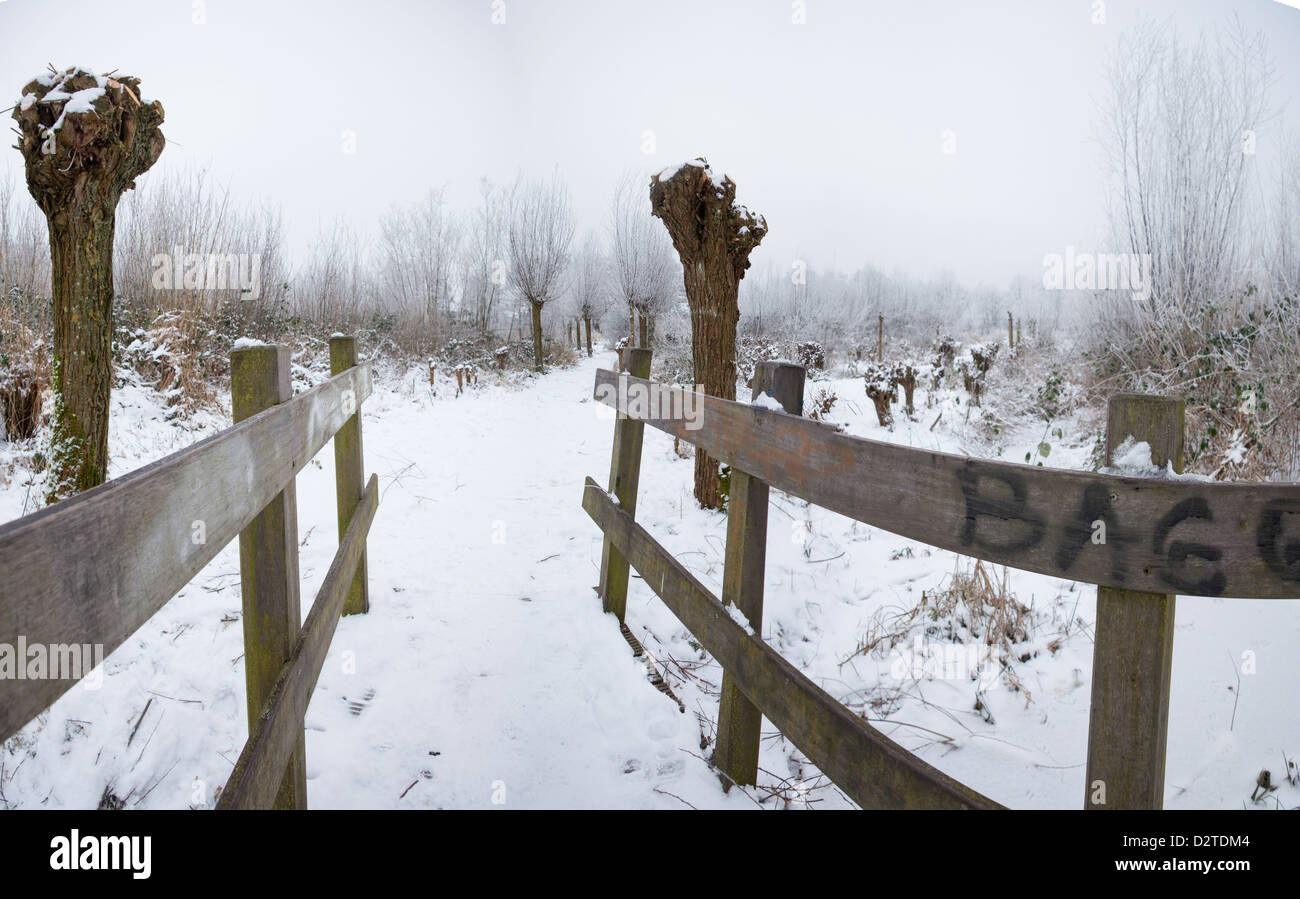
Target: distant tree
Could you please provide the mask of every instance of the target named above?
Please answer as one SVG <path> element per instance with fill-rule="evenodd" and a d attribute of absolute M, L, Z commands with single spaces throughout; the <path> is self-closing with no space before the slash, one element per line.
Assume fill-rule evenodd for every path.
<path fill-rule="evenodd" d="M 1266 96 L 1273 78 L 1262 34 L 1252 37 L 1239 26 L 1217 41 L 1186 46 L 1168 24 L 1142 23 L 1125 36 L 1111 59 L 1099 139 L 1112 175 L 1111 223 L 1119 249 L 1152 257 L 1152 280 L 1146 300 L 1147 312 L 1156 319 L 1186 315 L 1202 303 L 1222 298 L 1240 280 L 1247 227 L 1248 180 L 1254 170 L 1254 135 L 1271 117 Z"/>
<path fill-rule="evenodd" d="M 454 277 L 461 239 L 461 227 L 447 206 L 444 190 L 436 189 L 409 206 L 391 209 L 380 219 L 382 276 L 387 293 L 399 306 L 415 314 L 423 332 L 437 348 L 444 342 L 453 294 Z"/>
<path fill-rule="evenodd" d="M 507 244 L 509 263 L 507 277 L 516 294 L 531 306 L 535 369 L 539 371 L 543 369 L 542 310 L 546 302 L 560 295 L 575 229 L 574 216 L 566 186 L 557 171 L 548 181 L 525 181 L 521 176 L 512 192 Z"/>
<path fill-rule="evenodd" d="M 632 173 L 626 173 L 616 188 L 610 219 L 611 265 L 616 285 L 628 311 L 630 340 L 642 346 L 649 346 L 651 322 L 666 309 L 674 294 L 678 282 L 671 243 L 664 231 L 654 223 L 650 205 L 645 201 L 644 182 Z M 639 340 L 635 325 L 639 318 Z"/>
<path fill-rule="evenodd" d="M 462 269 L 463 296 L 481 332 L 486 334 L 489 330 L 496 303 L 506 282 L 505 259 L 506 197 L 485 178 L 480 181 L 480 200 L 478 208 L 468 217 L 463 248 Z"/>
<path fill-rule="evenodd" d="M 55 405 L 51 452 L 52 475 L 46 497 L 51 503 L 101 484 L 107 478 L 109 406 L 112 376 L 113 247 L 118 200 L 159 157 L 166 143 L 160 128 L 164 117 L 162 103 L 141 101 L 138 77 L 97 75 L 74 66 L 62 72 L 53 71 L 26 84 L 12 114 L 20 126 L 18 148 L 24 158 L 28 190 L 47 218 L 53 276 Z"/>
<path fill-rule="evenodd" d="M 589 232 L 574 259 L 571 280 L 574 312 L 586 330 L 586 348 L 588 357 L 592 355 L 591 323 L 593 318 L 598 320 L 607 307 L 610 288 L 606 263 L 595 234 Z"/>
<path fill-rule="evenodd" d="M 682 264 L 686 294 L 691 313 L 695 380 L 707 394 L 734 400 L 737 380 L 735 363 L 739 284 L 749 266 L 749 256 L 768 231 L 765 219 L 735 202 L 736 186 L 727 175 L 716 182 L 706 160 L 699 158 L 676 169 L 650 178 L 650 197 L 653 214 L 664 222 Z M 720 508 L 721 502 L 718 462 L 697 450 L 695 472 L 695 496 L 704 508 Z"/>

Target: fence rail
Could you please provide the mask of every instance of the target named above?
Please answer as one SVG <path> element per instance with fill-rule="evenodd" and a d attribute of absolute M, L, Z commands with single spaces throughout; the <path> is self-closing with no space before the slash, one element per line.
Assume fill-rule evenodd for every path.
<path fill-rule="evenodd" d="M 715 657 L 725 671 L 714 762 L 730 782 L 753 784 L 757 769 L 758 716 L 737 715 L 728 681 L 862 807 L 993 807 L 997 804 L 928 766 L 851 714 L 726 613 L 733 602 L 761 635 L 763 550 L 766 538 L 766 485 L 870 525 L 956 553 L 1048 575 L 1099 585 L 1098 638 L 1095 650 L 1085 808 L 1161 807 L 1175 594 L 1264 598 L 1300 598 L 1300 484 L 1223 484 L 1188 478 L 1137 478 L 980 460 L 849 436 L 799 415 L 804 370 L 786 363 L 763 363 L 755 376 L 755 398 L 766 390 L 786 411 L 696 394 L 691 416 L 682 389 L 647 381 L 650 351 L 629 349 L 619 359 L 626 371 L 597 371 L 593 398 L 618 410 L 609 493 L 588 478 L 582 505 L 605 534 L 600 590 L 605 608 L 624 620 L 628 563 Z M 643 429 L 646 424 L 692 444 L 732 469 L 722 600 L 711 595 L 634 521 Z M 1182 465 L 1182 402 L 1121 394 L 1111 399 L 1107 455 L 1128 435 L 1151 443 L 1158 464 L 1169 461 L 1177 473 Z"/>
<path fill-rule="evenodd" d="M 373 391 L 369 364 L 350 365 L 327 381 L 296 397 L 288 387 L 289 359 L 285 348 L 255 345 L 232 353 L 232 393 L 238 421 L 232 428 L 77 496 L 0 527 L 0 643 L 36 645 L 102 645 L 105 656 L 115 650 L 167 603 L 231 541 L 241 536 L 241 570 L 251 718 L 261 719 L 264 704 L 252 644 L 284 644 L 279 656 L 264 654 L 260 660 L 270 672 L 270 687 L 286 675 L 287 711 L 270 709 L 270 729 L 278 736 L 287 723 L 301 735 L 300 692 L 309 696 L 319 671 L 320 641 L 327 647 L 337 619 L 338 592 L 355 595 L 354 579 L 376 503 L 373 478 L 365 492 L 351 480 L 361 468 L 360 405 Z M 296 516 L 291 500 L 296 476 L 326 443 L 347 427 L 354 431 L 348 466 L 339 465 L 340 549 L 300 642 L 296 617 L 287 633 L 283 621 L 249 613 L 277 605 L 297 611 L 297 555 Z M 0 708 L 0 741 L 8 739 L 73 686 L 76 679 L 5 680 Z M 355 361 L 355 338 L 335 336 L 330 348 Z M 259 578 L 269 557 L 279 552 L 280 579 Z M 274 387 L 270 398 L 253 384 L 259 371 Z M 265 529 L 270 513 L 279 520 L 279 535 Z M 249 793 L 249 804 L 264 804 L 264 793 Z"/>

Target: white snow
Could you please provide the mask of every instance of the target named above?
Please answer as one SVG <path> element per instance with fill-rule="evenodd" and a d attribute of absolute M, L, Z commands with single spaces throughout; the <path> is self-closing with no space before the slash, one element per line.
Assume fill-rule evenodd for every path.
<path fill-rule="evenodd" d="M 779 401 L 765 391 L 751 401 L 751 405 L 756 406 L 760 408 L 777 411 L 784 411 L 784 407 Z"/>
<path fill-rule="evenodd" d="M 1112 453 L 1110 466 L 1104 472 L 1131 477 L 1159 477 L 1162 473 L 1162 469 L 1154 463 L 1151 448 L 1148 442 L 1135 440 L 1131 435 L 1126 437 Z"/>
<path fill-rule="evenodd" d="M 606 480 L 614 424 L 589 402 L 594 370 L 614 366 L 608 351 L 518 390 L 489 372 L 476 392 L 433 399 L 411 378 L 380 374 L 362 412 L 367 472 L 378 472 L 382 499 L 367 543 L 371 612 L 341 620 L 306 718 L 308 792 L 313 808 L 490 808 L 502 787 L 507 808 L 755 808 L 762 791 L 724 793 L 704 760 L 697 711 L 715 717 L 720 669 L 634 572 L 626 621 L 688 709 L 687 715 L 652 685 L 593 591 L 602 551 L 602 535 L 580 507 L 585 476 Z M 1014 667 L 1024 690 L 962 678 L 894 676 L 891 654 L 853 655 L 874 614 L 912 607 L 967 561 L 772 491 L 763 618 L 754 628 L 798 669 L 893 739 L 949 774 L 1010 807 L 1081 807 L 1084 791 L 1095 588 L 1043 575 L 1011 570 L 1010 590 L 1033 609 L 1038 626 Z M 0 751 L 0 808 L 94 807 L 107 785 L 132 808 L 210 808 L 247 736 L 237 541 L 104 663 L 101 690 L 73 689 Z M 1287 709 L 1294 690 L 1300 622 L 1289 602 L 1179 598 L 1165 802 L 1167 808 L 1242 808 L 1260 771 L 1300 752 Z M 636 519 L 713 593 L 720 596 L 727 517 L 693 507 L 692 462 L 675 454 L 672 437 L 647 427 Z M 893 432 L 877 427 L 860 378 L 824 380 L 842 397 L 830 417 L 856 435 L 937 450 L 1019 458 L 1042 439 L 1042 423 L 1004 428 L 995 447 L 981 442 L 955 392 L 917 390 L 917 420 L 899 414 Z M 161 397 L 129 377 L 112 395 L 111 475 L 118 476 L 228 426 L 228 414 L 175 419 Z M 303 610 L 305 616 L 337 547 L 332 449 L 328 446 L 297 477 Z M 9 445 L 0 442 L 0 522 L 31 510 L 31 486 Z M 779 777 L 813 785 L 818 774 L 784 738 L 763 740 L 759 766 Z M 1055 424 L 1085 437 L 1053 442 L 1051 466 L 1085 468 L 1092 434 L 1060 418 Z M 811 787 L 820 809 L 847 805 L 836 790 Z M 1277 778 L 1282 805 L 1300 805 L 1300 792 Z M 1116 459 L 1136 465 L 1143 451 L 1131 446 Z M 1257 663 L 1247 677 L 1239 669 L 1247 651 Z M 973 710 L 976 689 L 992 721 Z"/>
<path fill-rule="evenodd" d="M 749 635 L 753 636 L 757 635 L 749 619 L 739 608 L 735 603 L 727 603 L 722 606 L 732 620 L 743 628 Z"/>

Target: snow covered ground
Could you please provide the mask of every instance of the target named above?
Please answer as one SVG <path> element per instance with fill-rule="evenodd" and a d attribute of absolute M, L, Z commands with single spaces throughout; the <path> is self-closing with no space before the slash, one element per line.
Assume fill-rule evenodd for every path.
<path fill-rule="evenodd" d="M 444 389 L 431 400 L 412 378 L 383 378 L 362 410 L 366 468 L 379 474 L 382 496 L 368 543 L 371 613 L 341 621 L 306 720 L 309 804 L 316 808 L 525 808 L 842 807 L 850 804 L 769 726 L 764 731 L 759 788 L 725 795 L 707 764 L 720 672 L 639 578 L 629 591 L 628 622 L 687 711 L 654 688 L 595 595 L 601 536 L 579 506 L 584 476 L 607 479 L 613 413 L 590 399 L 596 366 L 613 367 L 612 352 L 518 387 L 484 381 L 457 399 Z M 1010 807 L 1082 807 L 1095 588 L 1011 570 L 1008 589 L 1034 612 L 1012 674 L 977 680 L 940 670 L 910 672 L 897 651 L 854 656 L 875 615 L 909 608 L 971 563 L 773 492 L 763 636 L 823 687 L 942 770 Z M 0 808 L 95 807 L 107 789 L 132 808 L 211 807 L 246 737 L 237 545 L 233 544 L 106 663 L 102 689 L 75 688 L 7 744 L 0 756 Z M 1261 808 L 1300 805 L 1300 791 L 1283 781 L 1284 756 L 1300 755 L 1300 724 L 1289 701 L 1299 665 L 1300 603 L 1179 598 L 1166 779 L 1166 808 L 1242 808 L 1264 767 L 1283 785 Z M 670 437 L 647 429 L 637 518 L 715 592 L 721 584 L 725 515 L 695 509 L 690 494 L 692 462 L 675 454 Z M 861 436 L 1020 461 L 1044 440 L 1044 423 L 978 424 L 946 393 L 929 409 L 918 387 L 918 419 L 881 430 L 856 378 L 831 381 L 840 398 L 830 416 Z M 111 474 L 121 474 L 225 426 L 215 414 L 176 427 L 156 393 L 131 385 L 114 393 Z M 297 480 L 304 615 L 336 549 L 332 452 L 328 446 Z M 1069 418 L 1043 464 L 1082 468 L 1092 445 L 1089 423 Z M 0 446 L 0 521 L 22 514 L 29 489 L 6 471 L 6 446 Z M 1246 652 L 1254 653 L 1254 673 L 1241 673 Z"/>

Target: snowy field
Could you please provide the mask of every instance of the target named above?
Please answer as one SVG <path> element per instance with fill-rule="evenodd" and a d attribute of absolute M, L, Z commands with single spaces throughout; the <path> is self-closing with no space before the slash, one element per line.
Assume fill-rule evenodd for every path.
<path fill-rule="evenodd" d="M 431 399 L 415 375 L 384 374 L 362 410 L 366 470 L 380 475 L 381 501 L 368 542 L 371 613 L 341 621 L 306 719 L 309 806 L 316 808 L 833 808 L 851 805 L 786 740 L 765 724 L 758 788 L 725 794 L 707 764 L 721 673 L 646 586 L 633 578 L 627 623 L 656 662 L 685 711 L 652 685 L 593 591 L 601 552 L 600 534 L 580 507 L 583 479 L 607 480 L 613 413 L 591 400 L 594 369 L 614 366 L 611 352 L 517 387 L 485 380 L 459 399 L 445 386 Z M 1008 590 L 1033 611 L 1010 673 L 972 678 L 899 664 L 899 652 L 854 653 L 873 625 L 911 607 L 972 563 L 772 492 L 763 636 L 814 681 L 940 769 L 1009 807 L 1078 808 L 1083 805 L 1095 587 L 1010 570 Z M 211 808 L 247 736 L 236 542 L 105 663 L 102 689 L 75 688 L 5 745 L 0 757 L 0 808 L 96 807 L 107 791 L 132 808 Z M 1177 607 L 1165 804 L 1166 808 L 1296 807 L 1300 793 L 1279 775 L 1300 746 L 1291 699 L 1300 663 L 1300 603 L 1180 598 Z M 674 452 L 671 438 L 647 428 L 637 519 L 716 594 L 721 586 L 726 516 L 696 509 L 691 496 L 692 462 Z M 859 378 L 830 381 L 841 398 L 828 417 L 862 436 L 933 449 L 1020 461 L 1045 439 L 1043 422 L 980 426 L 946 393 L 929 405 L 918 386 L 916 421 L 899 416 L 893 432 L 878 427 Z M 130 383 L 113 394 L 111 475 L 115 477 L 222 428 L 226 419 L 213 414 L 177 424 L 157 394 Z M 336 548 L 333 455 L 328 445 L 297 479 L 304 616 Z M 1095 420 L 1065 419 L 1043 464 L 1084 468 L 1093 444 Z M 0 443 L 0 521 L 21 515 L 32 499 Z M 1281 786 L 1265 803 L 1250 803 L 1255 777 L 1267 767 Z M 1254 673 L 1241 673 L 1243 653 L 1254 653 Z"/>

